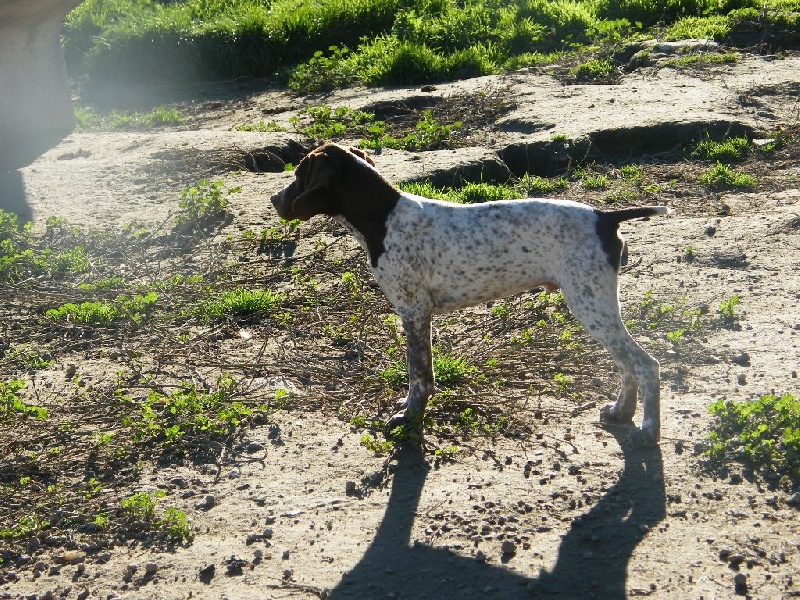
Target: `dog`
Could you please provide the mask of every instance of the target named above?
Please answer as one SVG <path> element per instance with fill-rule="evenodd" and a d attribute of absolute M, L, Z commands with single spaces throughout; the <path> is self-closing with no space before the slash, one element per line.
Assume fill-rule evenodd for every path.
<path fill-rule="evenodd" d="M 400 317 L 407 340 L 408 396 L 398 404 L 386 427 L 423 422 L 421 418 L 434 388 L 431 339 L 431 315 L 445 313 L 535 288 L 560 289 L 570 309 L 586 331 L 609 352 L 622 371 L 622 385 L 616 401 L 601 408 L 601 420 L 629 423 L 634 417 L 638 392 L 643 405 L 642 425 L 631 432 L 627 442 L 634 447 L 656 446 L 660 439 L 660 386 L 658 361 L 641 348 L 630 335 L 621 319 L 618 295 L 618 272 L 624 245 L 617 231 L 622 221 L 668 213 L 665 206 L 644 206 L 604 211 L 574 201 L 542 199 L 512 200 L 463 205 L 429 199 L 398 190 L 378 173 L 374 162 L 360 150 L 328 143 L 310 152 L 296 167 L 294 181 L 270 199 L 277 213 L 282 219 L 304 221 L 318 215 L 328 215 L 343 225 L 365 249 L 374 278 Z"/>

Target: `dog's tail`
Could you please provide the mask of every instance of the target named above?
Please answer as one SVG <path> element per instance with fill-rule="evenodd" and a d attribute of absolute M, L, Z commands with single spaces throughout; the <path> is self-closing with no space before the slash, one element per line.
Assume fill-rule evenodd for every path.
<path fill-rule="evenodd" d="M 608 211 L 596 210 L 597 218 L 596 231 L 611 267 L 616 271 L 622 265 L 627 264 L 627 246 L 617 232 L 620 223 L 627 220 L 666 214 L 670 212 L 669 208 L 665 206 L 640 206 Z"/>
<path fill-rule="evenodd" d="M 639 218 L 668 214 L 671 210 L 665 206 L 640 206 L 615 210 L 605 211 L 599 211 L 603 216 L 606 223 L 620 223 L 624 221 Z"/>

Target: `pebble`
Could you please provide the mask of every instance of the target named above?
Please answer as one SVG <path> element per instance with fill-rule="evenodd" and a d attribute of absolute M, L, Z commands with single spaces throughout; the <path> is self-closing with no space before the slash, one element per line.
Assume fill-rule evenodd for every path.
<path fill-rule="evenodd" d="M 290 557 L 290 551 L 288 550 L 284 550 L 282 554 L 282 560 L 288 560 Z"/>
<path fill-rule="evenodd" d="M 85 589 L 79 593 L 77 597 L 77 600 L 85 600 L 89 597 L 90 593 L 88 589 Z"/>
<path fill-rule="evenodd" d="M 40 571 L 38 572 L 45 571 L 48 567 L 48 566 L 45 562 L 41 561 L 38 561 L 34 566 L 34 571 Z"/>
<path fill-rule="evenodd" d="M 517 549 L 515 543 L 509 540 L 502 541 L 501 550 L 503 555 L 511 555 L 515 554 Z"/>
<path fill-rule="evenodd" d="M 790 496 L 786 500 L 786 505 L 794 507 L 800 507 L 800 492 L 796 492 Z"/>
<path fill-rule="evenodd" d="M 485 563 L 487 558 L 484 552 L 480 550 L 478 550 L 475 556 L 475 560 L 480 563 Z"/>
<path fill-rule="evenodd" d="M 131 575 L 135 573 L 138 569 L 138 564 L 134 563 L 131 563 L 126 566 L 126 573 Z"/>
<path fill-rule="evenodd" d="M 200 510 L 209 510 L 216 505 L 216 499 L 213 494 L 209 494 L 205 496 L 203 501 L 197 504 L 196 503 L 196 508 Z"/>
<path fill-rule="evenodd" d="M 228 478 L 231 479 L 237 479 L 241 477 L 241 470 L 238 468 L 233 468 L 228 474 Z"/>
<path fill-rule="evenodd" d="M 356 483 L 353 481 L 346 481 L 345 486 L 345 491 L 346 495 L 350 495 L 355 493 L 356 489 Z"/>
<path fill-rule="evenodd" d="M 737 573 L 734 577 L 734 584 L 737 592 L 740 593 L 746 592 L 747 588 L 747 575 L 743 573 Z"/>
<path fill-rule="evenodd" d="M 264 448 L 263 444 L 253 441 L 247 445 L 246 450 L 249 453 L 255 453 L 260 451 Z"/>
<path fill-rule="evenodd" d="M 146 574 L 152 575 L 156 573 L 158 571 L 158 567 L 157 563 L 153 562 L 148 562 L 145 566 L 145 570 Z"/>

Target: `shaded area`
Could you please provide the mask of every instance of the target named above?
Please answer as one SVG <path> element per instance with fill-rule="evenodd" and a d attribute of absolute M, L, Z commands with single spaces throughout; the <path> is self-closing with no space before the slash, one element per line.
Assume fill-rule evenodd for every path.
<path fill-rule="evenodd" d="M 18 217 L 18 222 L 21 224 L 32 220 L 33 214 L 32 209 L 27 200 L 23 181 L 21 173 L 17 171 L 10 171 L 6 172 L 0 171 L 0 209 L 8 212 L 15 213 Z"/>
<path fill-rule="evenodd" d="M 405 449 L 400 454 L 385 515 L 373 541 L 358 564 L 348 573 L 331 593 L 329 598 L 383 598 L 390 597 L 438 600 L 444 598 L 482 596 L 489 592 L 493 598 L 514 599 L 529 597 L 554 598 L 626 598 L 627 565 L 637 545 L 648 531 L 665 517 L 665 497 L 660 450 L 626 451 L 624 470 L 619 480 L 589 512 L 574 520 L 560 547 L 557 564 L 551 572 L 542 572 L 538 578 L 529 578 L 498 565 L 492 565 L 454 554 L 448 550 L 419 544 L 410 545 L 412 527 L 429 468 L 418 451 Z M 617 440 L 620 444 L 626 432 L 620 431 Z"/>

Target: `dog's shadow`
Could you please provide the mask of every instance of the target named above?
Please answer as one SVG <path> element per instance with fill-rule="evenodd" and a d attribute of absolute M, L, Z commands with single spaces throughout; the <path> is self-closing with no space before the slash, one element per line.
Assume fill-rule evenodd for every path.
<path fill-rule="evenodd" d="M 446 549 L 410 543 L 412 528 L 428 469 L 419 451 L 407 449 L 400 452 L 386 512 L 373 541 L 358 564 L 345 575 L 330 595 L 330 599 L 357 598 L 361 599 L 412 598 L 419 600 L 435 600 L 490 596 L 499 599 L 552 598 L 626 598 L 626 583 L 628 563 L 638 542 L 665 517 L 665 498 L 661 452 L 657 449 L 624 452 L 624 469 L 618 482 L 586 513 L 575 519 L 559 547 L 557 563 L 551 571 L 543 571 L 536 577 L 528 578 L 502 565 L 485 563 L 457 555 Z"/>

